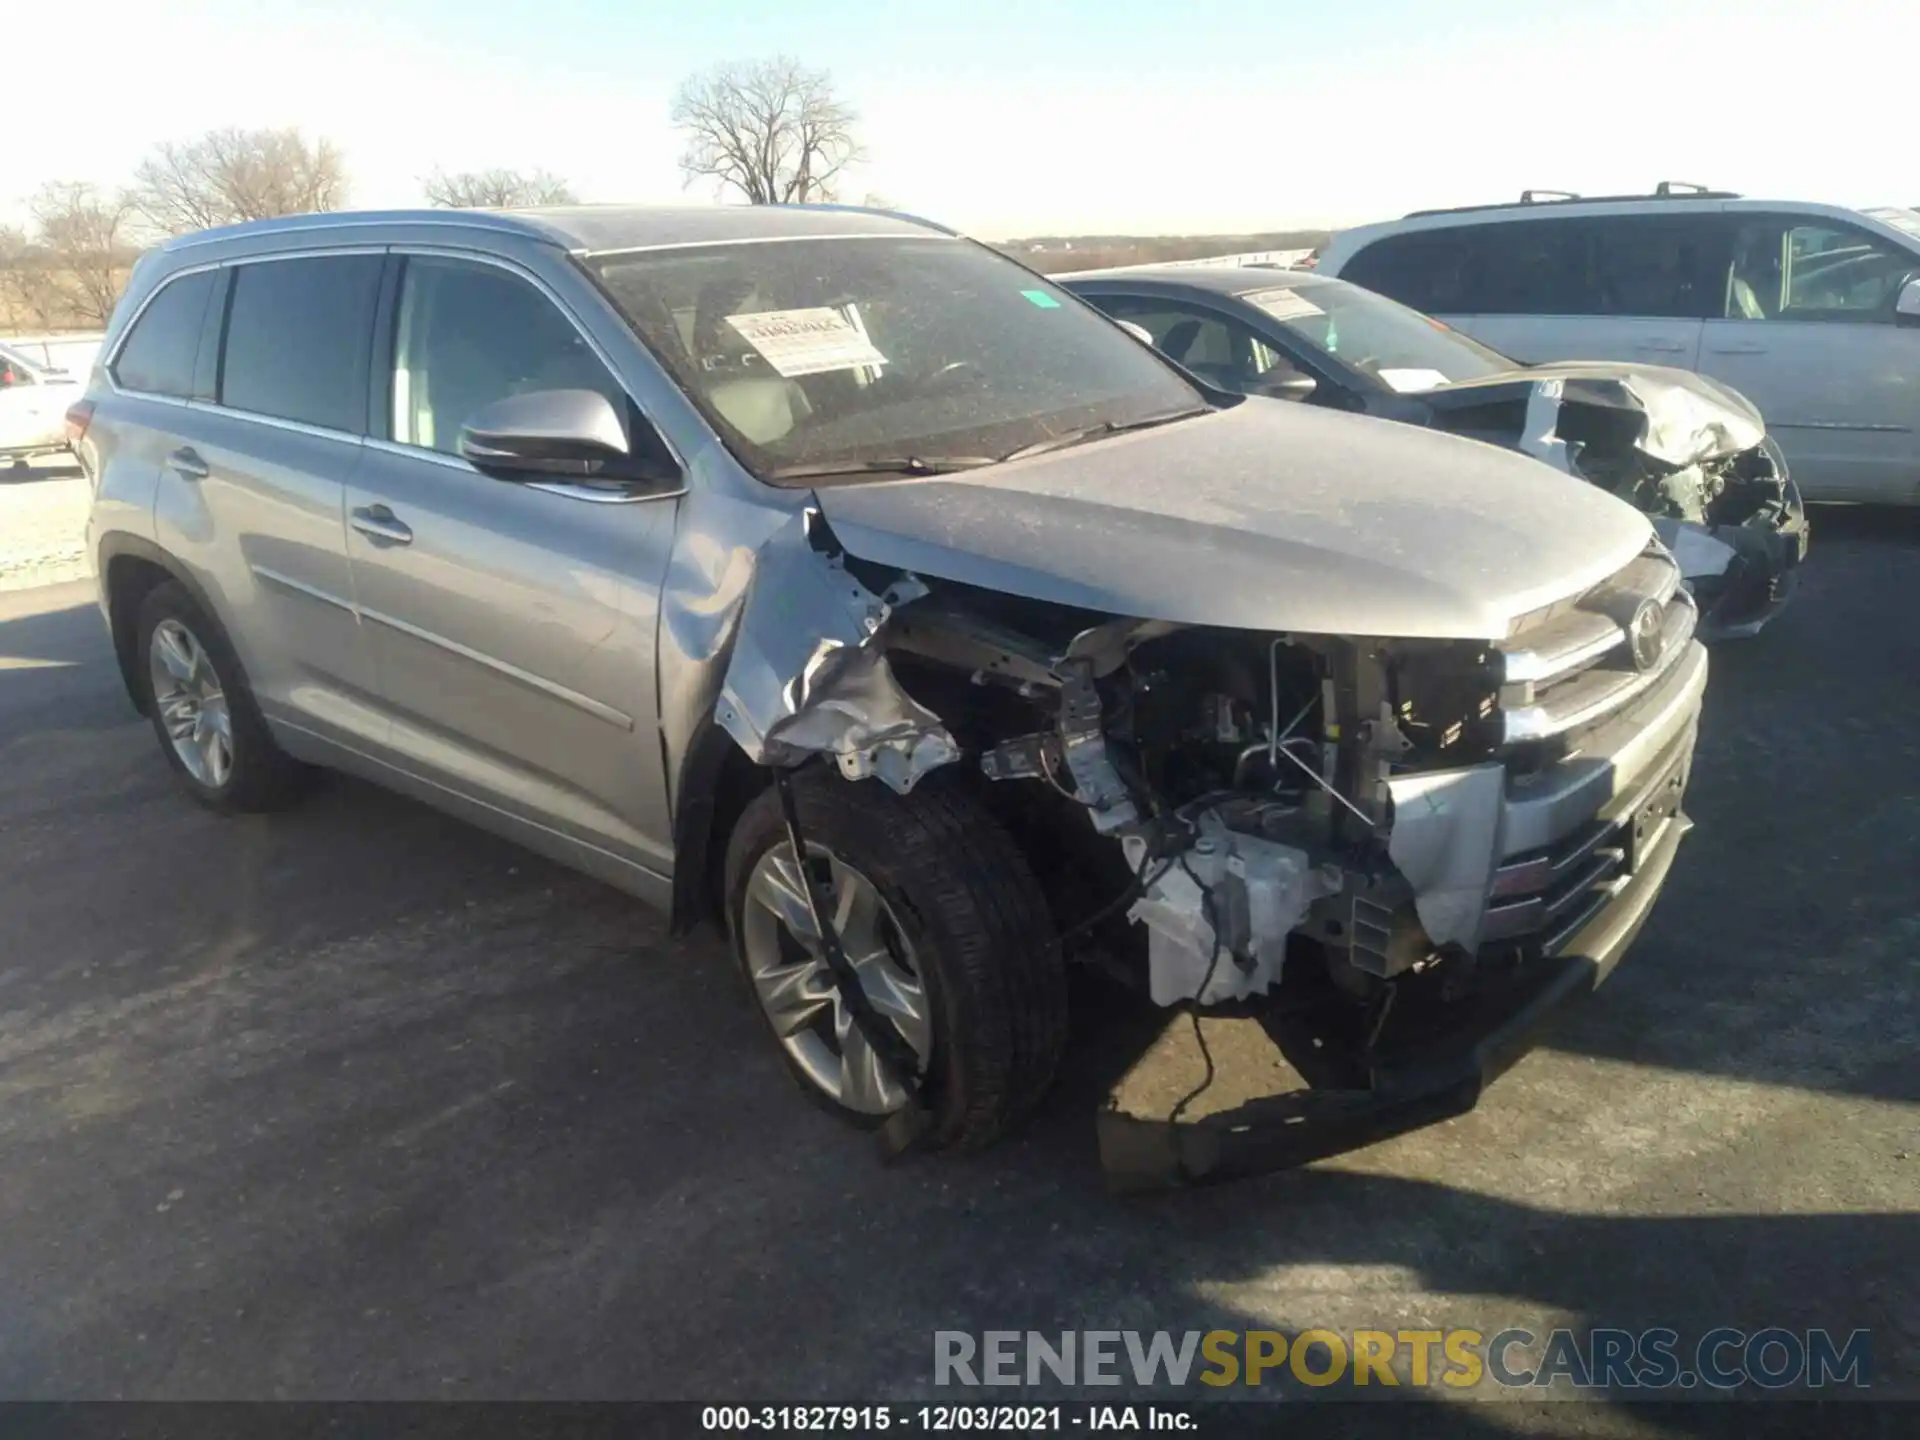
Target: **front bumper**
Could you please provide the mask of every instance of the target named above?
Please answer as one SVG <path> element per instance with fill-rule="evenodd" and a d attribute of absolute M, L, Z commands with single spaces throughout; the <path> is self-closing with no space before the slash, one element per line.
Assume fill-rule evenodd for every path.
<path fill-rule="evenodd" d="M 1549 1022 L 1608 977 L 1644 924 L 1691 823 L 1683 809 L 1708 667 L 1706 651 L 1692 644 L 1657 690 L 1584 737 L 1577 754 L 1526 779 L 1509 779 L 1499 827 L 1503 860 L 1494 870 L 1476 989 L 1462 998 L 1425 1005 L 1397 1005 L 1369 1048 L 1354 1083 L 1325 1085 L 1256 1096 L 1235 1107 L 1187 1120 L 1168 1107 L 1122 1107 L 1116 1090 L 1095 1120 L 1103 1171 L 1112 1190 L 1127 1193 L 1244 1178 L 1326 1158 L 1467 1112 L 1490 1084 L 1531 1048 Z M 1310 1038 L 1288 1053 L 1313 1054 L 1319 1042 Z"/>
<path fill-rule="evenodd" d="M 1598 987 L 1616 966 L 1648 917 L 1691 821 L 1678 809 L 1665 817 L 1627 882 L 1558 952 L 1527 962 L 1504 984 L 1488 987 L 1454 1007 L 1444 1034 L 1378 1049 L 1367 1087 L 1345 1090 L 1311 1089 L 1265 1097 L 1191 1121 L 1148 1120 L 1107 1107 L 1095 1116 L 1101 1163 L 1111 1189 L 1131 1193 L 1244 1178 L 1306 1164 L 1464 1114 L 1474 1108 L 1485 1089 L 1524 1055 L 1562 1012 Z"/>
<path fill-rule="evenodd" d="M 1734 550 L 1733 558 L 1721 574 L 1689 578 L 1701 611 L 1698 637 L 1708 642 L 1752 637 L 1785 608 L 1797 589 L 1800 567 L 1809 551 L 1810 526 L 1798 487 L 1789 479 L 1780 515 L 1739 525 L 1699 527 L 1702 533 Z"/>

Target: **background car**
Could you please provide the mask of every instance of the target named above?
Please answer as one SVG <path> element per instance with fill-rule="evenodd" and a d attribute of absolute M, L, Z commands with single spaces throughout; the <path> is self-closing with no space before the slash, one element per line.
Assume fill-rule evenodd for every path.
<path fill-rule="evenodd" d="M 9 347 L 0 346 L 0 462 L 23 466 L 32 459 L 68 450 L 65 416 L 68 406 L 83 395 L 82 386 L 66 372 L 38 365 Z"/>
<path fill-rule="evenodd" d="M 1811 499 L 1920 504 L 1920 214 L 1899 207 L 1864 211 L 1819 204 L 1750 200 L 1725 192 L 1663 184 L 1652 196 L 1548 199 L 1528 191 L 1520 204 L 1426 212 L 1341 233 L 1327 247 L 1318 268 L 1430 313 L 1521 360 L 1618 359 L 1688 368 L 1732 386 L 1761 408 L 1804 493 Z"/>
<path fill-rule="evenodd" d="M 1222 390 L 1301 401 L 1441 429 L 1517 449 L 1608 488 L 1649 514 L 1701 600 L 1703 633 L 1722 637 L 1754 633 L 1786 603 L 1809 536 L 1804 508 L 1757 411 L 1742 397 L 1703 378 L 1665 367 L 1594 363 L 1527 368 L 1419 313 L 1354 285 L 1309 272 L 1255 272 L 1234 268 L 1144 268 L 1061 276 L 1062 283 L 1150 341 L 1197 377 Z"/>

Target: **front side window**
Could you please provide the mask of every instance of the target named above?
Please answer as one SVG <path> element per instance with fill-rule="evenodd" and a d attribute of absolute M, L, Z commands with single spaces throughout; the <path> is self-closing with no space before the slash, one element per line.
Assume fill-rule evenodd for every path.
<path fill-rule="evenodd" d="M 357 435 L 365 430 L 371 336 L 384 256 L 375 254 L 351 254 L 250 262 L 236 267 L 226 326 L 219 393 L 219 402 L 234 409 Z"/>
<path fill-rule="evenodd" d="M 1173 370 L 1073 297 L 983 247 L 946 237 L 904 237 L 783 240 L 611 254 L 588 262 L 609 296 L 747 467 L 773 483 L 816 478 L 821 469 L 883 464 L 906 456 L 923 463 L 991 459 L 1089 427 L 1138 423 L 1204 407 L 1204 399 Z"/>
<path fill-rule="evenodd" d="M 1731 319 L 1892 323 L 1897 295 L 1908 278 L 1920 270 L 1920 257 L 1863 231 L 1829 223 L 1799 224 L 1776 218 L 1745 224 L 1739 230 L 1726 295 L 1726 316 Z"/>
<path fill-rule="evenodd" d="M 538 390 L 589 389 L 604 395 L 625 415 L 628 399 L 571 321 L 529 282 L 496 266 L 434 257 L 412 257 L 406 262 L 395 341 L 391 423 L 394 441 L 456 455 L 461 428 L 473 413 L 508 396 Z"/>
<path fill-rule="evenodd" d="M 1156 348 L 1191 372 L 1219 388 L 1246 392 L 1280 361 L 1277 354 L 1261 342 L 1250 327 L 1229 320 L 1208 310 L 1150 298 L 1111 298 L 1095 301 L 1105 312 L 1139 325 L 1149 333 Z"/>
<path fill-rule="evenodd" d="M 36 384 L 37 378 L 33 372 L 25 363 L 4 350 L 0 350 L 0 388 L 17 388 Z"/>
<path fill-rule="evenodd" d="M 111 373 L 116 383 L 128 391 L 182 398 L 193 395 L 196 364 L 208 302 L 213 293 L 217 276 L 215 271 L 200 271 L 166 282 L 139 314 L 112 364 Z"/>

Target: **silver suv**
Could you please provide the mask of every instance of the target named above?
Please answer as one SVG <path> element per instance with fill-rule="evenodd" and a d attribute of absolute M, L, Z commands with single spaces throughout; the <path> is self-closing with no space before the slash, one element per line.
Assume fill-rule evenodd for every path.
<path fill-rule="evenodd" d="M 1103 1154 L 1125 1184 L 1229 1174 L 1299 1161 L 1468 1107 L 1555 1005 L 1604 976 L 1644 918 L 1688 824 L 1679 810 L 1707 667 L 1676 567 L 1634 509 L 1527 459 L 1442 435 L 1207 390 L 1076 298 L 986 247 L 905 216 L 822 207 L 335 214 L 210 231 L 171 242 L 139 261 L 72 427 L 97 492 L 90 525 L 104 611 L 128 689 L 189 794 L 217 811 L 263 810 L 297 796 L 308 765 L 348 769 L 446 808 L 670 909 L 677 925 L 719 920 L 777 1042 L 808 1091 L 898 1145 L 972 1146 L 1015 1125 L 1046 1089 L 1066 1037 L 1068 966 L 1098 960 L 1165 1004 L 1238 1005 L 1313 1017 L 1312 1051 L 1348 1065 L 1309 1089 L 1308 1114 L 1102 1112 Z"/>

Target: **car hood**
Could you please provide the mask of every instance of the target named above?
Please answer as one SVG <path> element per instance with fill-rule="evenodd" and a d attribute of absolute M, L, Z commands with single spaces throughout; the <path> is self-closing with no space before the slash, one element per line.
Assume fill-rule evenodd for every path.
<path fill-rule="evenodd" d="M 1416 638 L 1501 639 L 1517 616 L 1595 585 L 1633 559 L 1651 540 L 1650 522 L 1631 507 L 1579 479 L 1545 473 L 1532 459 L 1429 430 L 1256 398 L 1206 416 L 963 474 L 823 487 L 817 501 L 841 544 L 855 558 L 1006 593 L 1129 617 L 1241 629 Z"/>
<path fill-rule="evenodd" d="M 1545 364 L 1441 386 L 1420 393 L 1419 398 L 1440 414 L 1477 409 L 1502 399 L 1527 397 L 1545 383 L 1558 383 L 1560 404 L 1594 406 L 1603 410 L 1634 412 L 1642 417 L 1634 447 L 1658 461 L 1676 468 L 1738 454 L 1761 444 L 1766 432 L 1760 411 L 1740 393 L 1702 375 L 1670 367 L 1584 361 Z"/>

